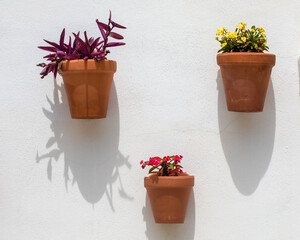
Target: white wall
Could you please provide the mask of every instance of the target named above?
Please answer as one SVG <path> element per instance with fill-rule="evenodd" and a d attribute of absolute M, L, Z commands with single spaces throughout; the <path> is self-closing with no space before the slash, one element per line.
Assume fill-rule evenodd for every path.
<path fill-rule="evenodd" d="M 11 0 L 2 0 L 0 4 L 1 82 L 0 109 L 0 240 L 55 240 L 142 239 L 263 240 L 298 240 L 300 236 L 300 147 L 299 55 L 300 51 L 300 4 L 298 0 L 203 1 L 189 0 L 114 0 L 21 1 Z M 68 35 L 73 31 L 86 29 L 90 34 L 100 35 L 94 20 L 98 18 L 106 21 L 109 8 L 113 13 L 113 19 L 129 28 L 124 33 L 127 46 L 113 49 L 109 57 L 118 61 L 118 69 L 111 95 L 108 118 L 100 120 L 71 120 L 61 78 L 55 83 L 50 75 L 42 81 L 39 77 L 40 69 L 34 65 L 42 61 L 43 52 L 36 47 L 43 44 L 42 39 L 57 41 L 62 28 L 66 27 Z M 271 53 L 277 54 L 277 61 L 272 73 L 272 83 L 269 88 L 264 112 L 254 114 L 227 112 L 219 68 L 216 63 L 216 55 L 219 45 L 214 39 L 216 29 L 225 26 L 232 29 L 241 20 L 265 28 Z M 190 200 L 185 225 L 155 225 L 142 179 L 147 173 L 139 167 L 139 161 L 153 155 L 183 154 L 185 170 L 195 176 L 195 188 Z"/>

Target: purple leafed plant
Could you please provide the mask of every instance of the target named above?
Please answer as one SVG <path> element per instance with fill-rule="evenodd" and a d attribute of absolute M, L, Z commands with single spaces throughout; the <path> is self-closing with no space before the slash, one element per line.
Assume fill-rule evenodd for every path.
<path fill-rule="evenodd" d="M 125 29 L 127 28 L 111 20 L 111 11 L 110 14 L 109 19 L 107 24 L 100 22 L 97 18 L 96 22 L 100 31 L 101 36 L 95 39 L 93 37 L 89 38 L 86 31 L 84 33 L 84 40 L 80 36 L 80 32 L 76 33 L 78 34 L 73 33 L 74 39 L 70 36 L 67 43 L 65 43 L 65 30 L 64 28 L 61 34 L 59 43 L 52 42 L 45 40 L 43 40 L 51 46 L 39 46 L 40 49 L 50 52 L 51 53 L 43 57 L 49 62 L 47 63 L 41 63 L 37 65 L 43 68 L 42 72 L 40 74 L 43 79 L 48 73 L 53 72 L 55 79 L 60 68 L 60 63 L 64 60 L 70 60 L 81 59 L 85 60 L 90 59 L 94 59 L 97 61 L 106 59 L 106 55 L 111 52 L 107 48 L 125 45 L 125 43 L 121 42 L 109 42 L 109 37 L 119 40 L 123 40 L 123 36 L 113 31 L 115 27 L 116 28 Z"/>

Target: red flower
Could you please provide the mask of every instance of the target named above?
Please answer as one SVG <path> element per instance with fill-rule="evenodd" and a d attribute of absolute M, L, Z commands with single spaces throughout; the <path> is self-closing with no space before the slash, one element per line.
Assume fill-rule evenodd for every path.
<path fill-rule="evenodd" d="M 148 173 L 158 172 L 162 174 L 162 176 L 166 176 L 168 175 L 173 176 L 177 176 L 183 173 L 179 164 L 183 158 L 182 155 L 172 155 L 171 157 L 169 156 L 165 156 L 161 158 L 157 156 L 153 157 L 150 157 L 148 161 L 140 161 L 141 166 L 143 169 L 147 166 L 156 166 Z"/>

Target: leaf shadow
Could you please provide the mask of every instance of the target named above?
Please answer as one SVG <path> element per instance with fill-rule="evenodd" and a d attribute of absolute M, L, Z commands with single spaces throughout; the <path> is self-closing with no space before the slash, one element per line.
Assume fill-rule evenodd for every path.
<path fill-rule="evenodd" d="M 67 192 L 70 185 L 77 185 L 81 194 L 86 201 L 94 205 L 105 195 L 108 200 L 112 210 L 114 211 L 113 200 L 113 185 L 119 183 L 119 196 L 128 200 L 134 200 L 124 189 L 119 171 L 120 167 L 125 166 L 131 170 L 131 165 L 128 160 L 129 156 L 124 156 L 119 150 L 119 133 L 120 135 L 118 100 L 115 86 L 113 83 L 111 93 L 107 118 L 86 120 L 78 119 L 71 119 L 67 103 L 67 98 L 65 93 L 63 84 L 58 85 L 55 79 L 54 84 L 53 100 L 47 99 L 50 109 L 42 108 L 44 115 L 50 120 L 50 127 L 53 133 L 49 138 L 46 144 L 47 152 L 41 154 L 37 152 L 36 159 L 37 163 L 47 160 L 47 176 L 50 181 L 52 180 L 53 169 L 52 165 L 53 161 L 64 160 L 64 182 Z"/>

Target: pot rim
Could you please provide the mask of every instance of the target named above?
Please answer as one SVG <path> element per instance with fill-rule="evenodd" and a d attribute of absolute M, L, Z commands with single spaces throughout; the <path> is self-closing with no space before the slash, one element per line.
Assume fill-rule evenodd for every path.
<path fill-rule="evenodd" d="M 89 59 L 85 60 L 81 59 L 76 59 L 74 60 L 63 60 L 61 63 L 61 71 L 62 75 L 67 74 L 74 72 L 85 71 L 106 72 L 111 72 L 115 73 L 117 69 L 117 62 L 114 60 L 106 60 L 108 59 L 97 61 L 94 59 Z"/>
<path fill-rule="evenodd" d="M 189 187 L 193 187 L 194 185 L 194 176 L 190 175 L 185 172 L 182 175 L 178 176 L 157 176 L 156 172 L 145 177 L 144 178 L 144 186 L 147 188 L 157 188 L 165 187 L 172 188 Z"/>
<path fill-rule="evenodd" d="M 275 54 L 262 52 L 227 52 L 225 53 L 218 53 L 217 56 L 226 55 L 257 55 L 255 56 L 259 55 L 272 56 L 276 56 Z"/>
<path fill-rule="evenodd" d="M 70 60 L 65 60 L 61 61 L 61 63 L 72 62 L 81 62 L 85 61 L 86 62 L 90 62 L 94 61 L 98 63 L 99 62 L 116 62 L 116 60 L 112 60 L 106 59 L 96 61 L 95 59 L 86 59 L 88 60 L 80 59 L 72 59 Z"/>
<path fill-rule="evenodd" d="M 240 65 L 266 65 L 275 66 L 276 60 L 276 56 L 275 54 L 267 53 L 247 52 L 231 52 L 229 53 L 221 53 L 217 54 L 217 64 L 220 66 L 231 65 L 235 64 Z"/>

